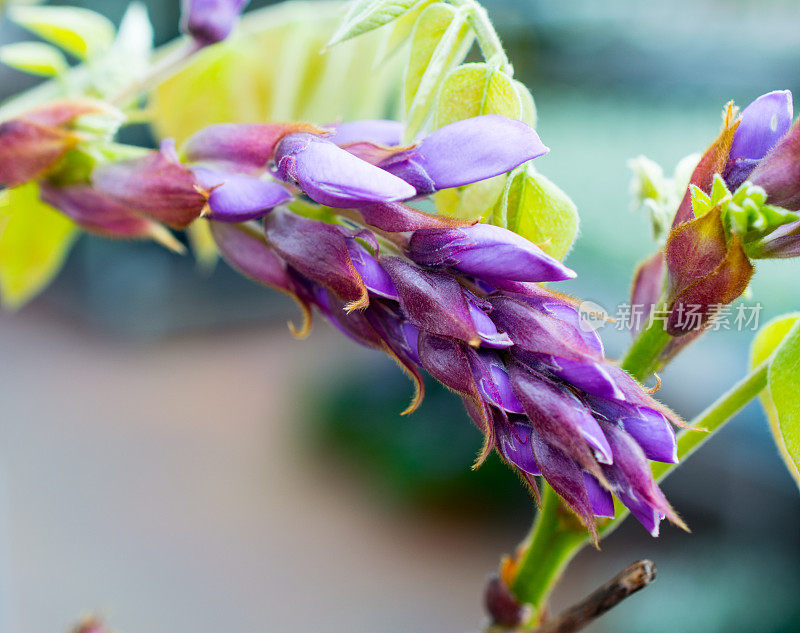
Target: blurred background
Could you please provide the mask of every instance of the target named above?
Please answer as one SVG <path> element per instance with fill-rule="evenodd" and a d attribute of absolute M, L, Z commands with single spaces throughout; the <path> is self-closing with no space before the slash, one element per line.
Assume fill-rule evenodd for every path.
<path fill-rule="evenodd" d="M 320 321 L 309 340 L 294 342 L 284 324 L 299 317 L 288 300 L 240 278 L 221 263 L 212 273 L 199 273 L 191 258 L 178 258 L 152 245 L 112 243 L 84 235 L 60 277 L 45 294 L 17 314 L 0 314 L 0 628 L 3 633 L 62 632 L 83 613 L 100 613 L 123 633 L 254 631 L 381 633 L 476 631 L 482 618 L 481 594 L 486 577 L 522 537 L 534 513 L 533 503 L 514 475 L 494 459 L 475 474 L 468 469 L 481 441 L 455 398 L 432 385 L 419 412 L 400 418 L 411 388 L 390 361 L 353 345 Z M 629 210 L 626 159 L 644 153 L 670 170 L 683 155 L 704 149 L 716 135 L 723 103 L 734 97 L 740 105 L 771 89 L 800 89 L 800 4 L 786 0 L 674 0 L 648 4 L 630 0 L 486 0 L 517 71 L 537 99 L 540 136 L 554 150 L 536 165 L 571 195 L 582 214 L 582 234 L 568 261 L 580 277 L 561 289 L 614 309 L 627 298 L 632 267 L 651 251 L 648 222 Z M 664 484 L 667 495 L 694 531 L 690 536 L 666 525 L 658 540 L 630 521 L 603 543 L 603 552 L 585 550 L 570 568 L 552 603 L 555 611 L 576 600 L 637 558 L 651 557 L 660 569 L 657 583 L 605 616 L 591 632 L 778 633 L 800 630 L 800 499 L 777 454 L 758 405 L 751 405 Z M 744 373 L 753 332 L 722 331 L 706 336 L 665 371 L 660 397 L 689 419 Z M 749 304 L 764 302 L 761 321 L 800 307 L 800 261 L 760 263 Z M 148 0 L 159 44 L 176 35 L 178 0 Z M 0 98 L 32 84 L 22 74 L 0 67 Z M 127 3 L 123 0 L 69 2 L 95 9 L 118 21 Z M 610 326 L 603 333 L 610 357 L 619 356 L 629 335 Z M 0 44 L 28 37 L 3 20 Z"/>

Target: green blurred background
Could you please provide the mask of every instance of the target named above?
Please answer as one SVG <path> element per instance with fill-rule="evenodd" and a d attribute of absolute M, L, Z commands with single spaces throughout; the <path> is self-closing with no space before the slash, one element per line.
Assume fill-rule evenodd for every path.
<path fill-rule="evenodd" d="M 408 418 L 399 417 L 411 389 L 391 362 L 341 339 L 322 323 L 307 342 L 293 342 L 282 324 L 295 310 L 285 298 L 244 281 L 221 264 L 212 274 L 199 274 L 190 258 L 181 259 L 146 244 L 121 244 L 83 236 L 56 285 L 19 314 L 0 316 L 0 484 L 0 627 L 10 633 L 60 630 L 84 611 L 100 611 L 125 633 L 248 631 L 449 632 L 477 630 L 483 579 L 522 536 L 533 514 L 533 503 L 515 476 L 494 459 L 475 474 L 468 469 L 481 441 L 454 397 L 431 384 L 423 408 Z M 647 220 L 629 211 L 627 159 L 643 153 L 670 170 L 682 156 L 705 148 L 717 133 L 722 105 L 732 97 L 741 105 L 769 89 L 800 89 L 800 4 L 787 1 L 705 0 L 646 3 L 633 1 L 511 0 L 487 3 L 520 78 L 532 89 L 539 111 L 539 133 L 552 151 L 536 165 L 571 195 L 581 212 L 582 233 L 568 261 L 580 277 L 561 289 L 614 310 L 627 296 L 633 266 L 652 251 Z M 657 541 L 636 524 L 626 524 L 596 551 L 582 552 L 553 600 L 557 611 L 638 557 L 651 557 L 659 567 L 659 581 L 590 628 L 595 632 L 777 633 L 800 630 L 800 500 L 775 451 L 761 411 L 753 404 L 665 484 L 666 493 L 694 531 L 691 536 L 667 526 Z M 752 332 L 726 331 L 706 336 L 665 371 L 660 397 L 687 417 L 696 413 L 745 372 Z M 800 307 L 799 262 L 760 262 L 749 303 L 763 302 L 762 320 Z M 178 1 L 148 1 L 159 43 L 176 35 Z M 31 84 L 26 76 L 1 68 L 0 98 Z M 122 0 L 69 2 L 95 9 L 118 21 L 127 3 Z M 605 328 L 608 356 L 619 356 L 629 334 Z M 0 43 L 19 40 L 24 34 L 3 20 Z"/>

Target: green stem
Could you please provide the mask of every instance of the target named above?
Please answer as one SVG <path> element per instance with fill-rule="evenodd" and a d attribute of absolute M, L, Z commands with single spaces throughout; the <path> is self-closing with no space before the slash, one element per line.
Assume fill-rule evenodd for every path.
<path fill-rule="evenodd" d="M 524 546 L 512 587 L 512 591 L 520 602 L 533 605 L 536 611 L 533 618 L 537 621 L 541 619 L 541 611 L 550 591 L 573 556 L 576 549 L 585 539 L 585 533 L 564 526 L 559 515 L 561 512 L 560 499 L 550 486 L 545 484 L 543 492 L 543 503 Z"/>
<path fill-rule="evenodd" d="M 567 525 L 559 518 L 560 502 L 557 496 L 548 486 L 544 504 L 523 547 L 512 589 L 519 601 L 533 605 L 537 619 L 540 618 L 548 597 L 564 569 L 579 551 L 591 541 L 584 530 L 579 531 Z M 692 454 L 767 386 L 768 358 L 724 394 L 692 421 L 693 429 L 685 429 L 679 433 L 677 442 L 679 458 L 682 462 Z M 615 501 L 616 517 L 598 525 L 599 537 L 606 537 L 629 515 L 628 509 Z M 675 469 L 677 464 L 653 463 L 653 474 L 659 482 Z"/>
<path fill-rule="evenodd" d="M 454 4 L 470 7 L 469 22 L 471 27 L 474 32 L 484 58 L 489 64 L 496 64 L 498 68 L 510 76 L 513 76 L 513 68 L 485 8 L 475 0 L 454 0 Z"/>
<path fill-rule="evenodd" d="M 671 339 L 670 335 L 666 332 L 664 320 L 653 318 L 648 323 L 646 328 L 639 333 L 620 362 L 620 366 L 639 381 L 643 382 L 659 370 L 662 362 L 661 355 Z M 654 309 L 653 314 L 659 314 L 663 303 Z"/>

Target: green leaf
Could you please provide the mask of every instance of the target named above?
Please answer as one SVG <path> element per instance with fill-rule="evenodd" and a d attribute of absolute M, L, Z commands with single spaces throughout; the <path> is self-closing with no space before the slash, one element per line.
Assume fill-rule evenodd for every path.
<path fill-rule="evenodd" d="M 327 46 L 333 46 L 362 34 L 378 28 L 391 22 L 411 11 L 419 0 L 356 0 L 352 5 L 341 24 L 329 41 Z"/>
<path fill-rule="evenodd" d="M 467 23 L 467 19 L 469 11 L 467 7 L 455 8 L 447 4 L 439 2 L 427 7 L 419 16 L 412 37 L 411 53 L 404 81 L 404 101 L 406 116 L 406 140 L 413 139 L 429 117 L 439 90 L 448 72 L 463 59 L 471 46 L 474 36 Z"/>
<path fill-rule="evenodd" d="M 58 76 L 69 67 L 66 59 L 60 50 L 48 44 L 40 42 L 20 42 L 0 47 L 0 62 L 6 65 L 26 73 L 48 77 Z"/>
<path fill-rule="evenodd" d="M 437 107 L 434 127 L 439 128 L 455 121 L 485 114 L 497 114 L 512 118 L 520 118 L 522 104 L 514 82 L 506 73 L 491 67 L 488 63 L 468 63 L 460 66 L 449 74 L 442 85 Z"/>
<path fill-rule="evenodd" d="M 537 244 L 546 252 L 559 259 L 563 259 L 571 247 L 577 235 L 579 226 L 579 218 L 576 207 L 567 194 L 551 181 L 539 173 L 528 163 L 511 172 L 503 195 L 496 208 L 492 218 L 493 223 L 507 228 Z"/>
<path fill-rule="evenodd" d="M 800 484 L 800 312 L 776 318 L 763 327 L 756 337 L 751 350 L 751 365 L 755 366 L 761 363 L 775 353 L 768 369 L 767 388 L 762 392 L 761 401 L 767 415 L 774 440 L 787 467 L 796 482 Z"/>
<path fill-rule="evenodd" d="M 30 31 L 81 59 L 86 59 L 105 52 L 112 45 L 115 35 L 114 25 L 106 18 L 100 14 L 90 10 L 74 7 L 44 6 L 46 7 L 12 7 L 9 12 L 11 19 Z"/>
<path fill-rule="evenodd" d="M 8 191 L 0 200 L 0 299 L 5 308 L 18 309 L 46 287 L 60 270 L 67 254 L 77 234 L 75 224 L 65 216 L 39 200 L 37 183 L 30 183 Z"/>

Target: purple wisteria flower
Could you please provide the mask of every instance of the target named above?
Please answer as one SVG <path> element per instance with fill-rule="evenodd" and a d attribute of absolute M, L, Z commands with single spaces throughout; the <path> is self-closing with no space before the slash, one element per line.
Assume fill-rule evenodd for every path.
<path fill-rule="evenodd" d="M 250 0 L 182 0 L 182 7 L 181 30 L 192 37 L 198 44 L 205 46 L 221 42 L 228 37 L 236 25 L 242 12 Z"/>
<path fill-rule="evenodd" d="M 418 388 L 408 411 L 414 410 L 422 398 L 422 368 L 461 396 L 470 415 L 487 437 L 481 460 L 494 448 L 537 491 L 535 477 L 543 476 L 596 535 L 594 517 L 613 516 L 612 494 L 617 496 L 654 536 L 663 517 L 683 526 L 653 479 L 648 460 L 677 462 L 676 444 L 672 424 L 681 422 L 643 390 L 629 375 L 605 359 L 600 339 L 583 321 L 573 301 L 530 282 L 574 276 L 572 272 L 514 234 L 481 225 L 443 228 L 440 218 L 404 212 L 403 204 L 364 213 L 366 225 L 373 213 L 384 228 L 393 209 L 398 216 L 396 228 L 416 225 L 409 239 L 390 242 L 370 230 L 327 223 L 278 208 L 266 217 L 263 234 L 241 225 L 212 222 L 214 236 L 224 257 L 248 276 L 293 295 L 308 315 L 314 307 L 341 331 L 359 343 L 385 352 L 407 370 Z M 487 249 L 510 261 L 493 266 L 490 255 L 465 256 L 471 250 Z M 511 274 L 507 284 L 500 277 Z"/>

